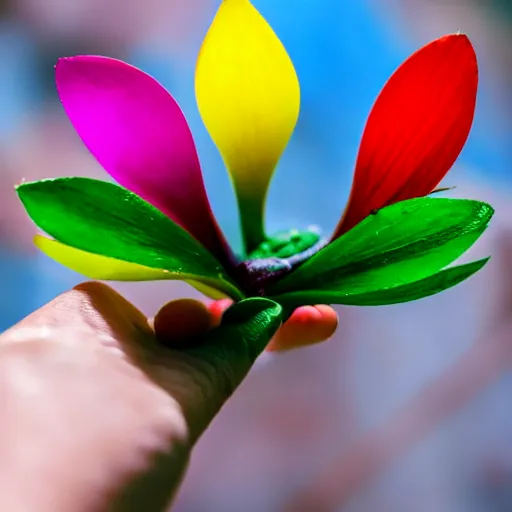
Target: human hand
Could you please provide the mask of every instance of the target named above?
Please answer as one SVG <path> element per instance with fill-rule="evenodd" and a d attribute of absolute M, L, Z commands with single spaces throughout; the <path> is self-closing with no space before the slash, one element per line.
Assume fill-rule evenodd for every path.
<path fill-rule="evenodd" d="M 202 336 L 205 332 L 218 324 L 226 303 L 215 303 L 208 308 L 195 301 L 176 301 L 162 308 L 152 323 L 139 311 L 109 287 L 98 283 L 86 283 L 60 296 L 0 336 L 0 485 L 0 510 L 50 512 L 91 512 L 135 510 L 164 511 L 178 487 L 193 445 L 246 374 L 279 325 L 279 317 L 269 301 L 253 301 L 250 307 L 242 303 L 230 308 L 221 326 Z M 321 309 L 297 311 L 274 339 L 275 346 L 291 346 L 290 334 L 298 331 L 310 333 L 310 341 L 316 341 L 327 332 L 327 323 L 334 327 L 332 314 Z M 187 339 L 189 348 L 176 350 Z M 194 339 L 204 342 L 194 346 Z"/>

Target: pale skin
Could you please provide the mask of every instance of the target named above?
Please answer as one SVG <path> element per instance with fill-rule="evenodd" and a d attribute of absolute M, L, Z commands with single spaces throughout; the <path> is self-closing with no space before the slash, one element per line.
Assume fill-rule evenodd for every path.
<path fill-rule="evenodd" d="M 211 329 L 213 334 L 228 303 L 223 301 L 206 306 L 199 302 L 186 300 L 172 302 L 163 307 L 153 320 L 149 320 L 131 304 L 109 287 L 99 283 L 85 283 L 60 296 L 0 336 L 0 510 L 51 512 L 163 511 L 167 509 L 179 486 L 195 443 L 249 370 L 264 344 L 250 352 L 241 344 L 231 344 L 222 360 L 217 357 L 215 344 L 188 352 L 180 347 L 193 346 L 198 336 Z M 328 306 L 300 307 L 275 335 L 269 347 L 275 350 L 318 342 L 331 336 L 337 325 L 336 313 Z"/>

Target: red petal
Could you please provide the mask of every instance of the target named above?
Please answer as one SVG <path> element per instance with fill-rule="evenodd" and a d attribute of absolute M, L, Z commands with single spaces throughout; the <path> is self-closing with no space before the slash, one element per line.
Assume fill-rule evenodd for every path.
<path fill-rule="evenodd" d="M 468 38 L 464 35 L 446 35 L 430 43 L 413 54 L 395 71 L 382 90 L 369 116 L 363 135 L 357 160 L 351 195 L 345 213 L 336 230 L 335 238 L 348 230 L 369 215 L 372 211 L 396 202 L 429 194 L 442 179 L 455 162 L 466 141 L 473 121 L 478 81 L 478 70 L 475 52 Z"/>

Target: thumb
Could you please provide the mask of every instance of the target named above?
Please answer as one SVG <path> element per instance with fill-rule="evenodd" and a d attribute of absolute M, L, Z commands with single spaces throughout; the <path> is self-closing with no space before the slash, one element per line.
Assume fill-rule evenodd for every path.
<path fill-rule="evenodd" d="M 218 328 L 203 335 L 203 339 L 193 348 L 188 350 L 188 353 L 209 361 L 217 366 L 225 367 L 228 362 L 230 367 L 236 361 L 240 371 L 243 375 L 237 380 L 240 381 L 267 345 L 282 323 L 282 309 L 279 304 L 271 300 L 263 298 L 249 298 L 235 304 L 224 312 L 221 324 Z M 231 387 L 236 387 L 237 383 Z"/>
<path fill-rule="evenodd" d="M 193 439 L 201 434 L 233 392 L 241 383 L 256 359 L 265 348 L 282 323 L 282 308 L 277 302 L 262 298 L 250 298 L 235 304 L 228 309 L 223 316 L 221 326 L 195 340 L 194 347 L 177 352 L 176 356 L 186 365 L 179 373 L 187 378 L 181 381 L 183 393 L 176 394 L 178 390 L 173 385 L 173 393 L 180 403 Z"/>

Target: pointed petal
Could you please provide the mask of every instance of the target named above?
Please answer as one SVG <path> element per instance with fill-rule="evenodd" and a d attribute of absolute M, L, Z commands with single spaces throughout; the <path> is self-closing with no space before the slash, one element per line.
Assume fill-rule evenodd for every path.
<path fill-rule="evenodd" d="M 206 37 L 199 55 L 196 70 L 196 94 L 198 106 L 205 125 L 223 157 L 235 187 L 239 204 L 242 225 L 248 253 L 264 239 L 263 211 L 266 193 L 274 169 L 292 134 L 298 117 L 300 102 L 300 90 L 297 76 L 292 63 L 282 44 L 268 24 L 248 0 L 224 0 L 221 5 Z"/>
<path fill-rule="evenodd" d="M 271 298 L 286 308 L 290 308 L 302 305 L 322 303 L 363 306 L 379 306 L 409 302 L 434 295 L 457 285 L 470 277 L 481 269 L 490 258 L 486 258 L 477 261 L 448 268 L 420 280 L 385 289 L 356 294 L 346 293 L 342 290 L 309 290 L 294 292 L 273 297 Z"/>
<path fill-rule="evenodd" d="M 370 114 L 363 135 L 357 160 L 351 196 L 344 216 L 337 228 L 334 238 L 350 229 L 374 210 L 399 201 L 429 194 L 443 178 L 455 161 L 466 142 L 473 120 L 478 80 L 477 59 L 473 48 L 466 35 L 448 35 L 432 42 L 415 53 L 400 66 L 383 88 Z"/>
<path fill-rule="evenodd" d="M 207 296 L 215 300 L 226 295 L 214 287 L 218 284 L 212 280 L 199 277 L 203 282 L 199 282 L 197 276 L 188 275 L 163 269 L 154 268 L 118 259 L 92 253 L 74 248 L 41 235 L 35 235 L 34 244 L 44 253 L 55 261 L 80 274 L 90 279 L 112 281 L 144 281 L 167 280 L 184 280 Z M 195 281 L 185 279 L 188 277 L 195 277 Z"/>
<path fill-rule="evenodd" d="M 189 127 L 181 110 L 170 94 L 154 79 L 136 68 L 118 60 L 97 56 L 78 56 L 59 60 L 56 69 L 56 81 L 59 95 L 67 115 L 84 143 L 109 174 L 121 184 L 158 208 L 190 233 L 225 263 L 227 247 L 212 214 L 206 194 L 196 150 Z"/>

